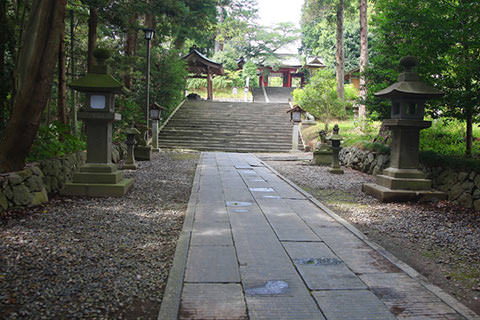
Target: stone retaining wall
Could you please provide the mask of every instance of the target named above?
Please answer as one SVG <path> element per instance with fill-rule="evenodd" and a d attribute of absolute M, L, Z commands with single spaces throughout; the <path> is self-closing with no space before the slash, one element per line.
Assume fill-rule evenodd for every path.
<path fill-rule="evenodd" d="M 444 192 L 448 194 L 448 199 L 453 202 L 467 208 L 474 208 L 480 211 L 480 173 L 470 169 L 463 168 L 455 169 L 438 166 L 439 167 L 427 167 L 421 164 L 421 169 L 427 176 L 427 178 L 432 179 L 432 184 L 433 188 Z M 390 163 L 390 156 L 387 154 L 382 154 L 370 151 L 366 151 L 353 147 L 348 147 L 341 150 L 339 156 L 341 165 L 355 169 L 366 173 L 375 175 L 381 173 L 383 169 L 387 168 Z"/>
<path fill-rule="evenodd" d="M 80 152 L 57 159 L 44 160 L 30 165 L 23 170 L 4 174 L 0 174 L 0 211 L 9 209 L 35 206 L 48 201 L 48 193 L 57 193 L 63 186 L 66 181 L 71 180 L 74 170 L 80 165 L 85 163 L 86 159 L 86 152 Z"/>

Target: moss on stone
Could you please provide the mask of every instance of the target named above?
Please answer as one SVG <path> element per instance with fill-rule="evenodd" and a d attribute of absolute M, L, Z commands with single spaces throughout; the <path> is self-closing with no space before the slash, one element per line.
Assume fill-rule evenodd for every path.
<path fill-rule="evenodd" d="M 48 201 L 48 196 L 46 191 L 45 188 L 42 188 L 42 190 L 34 193 L 33 196 L 31 203 L 32 206 L 40 205 L 41 204 Z"/>

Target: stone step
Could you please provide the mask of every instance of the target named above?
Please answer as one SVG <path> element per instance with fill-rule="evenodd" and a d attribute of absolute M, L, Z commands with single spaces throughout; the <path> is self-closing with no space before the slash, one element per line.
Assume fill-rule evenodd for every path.
<path fill-rule="evenodd" d="M 209 133 L 205 132 L 185 131 L 171 131 L 169 132 L 165 131 L 158 135 L 159 138 L 165 138 L 167 139 L 175 137 L 176 138 L 182 137 L 211 138 L 234 139 L 248 139 L 257 140 L 261 138 L 266 135 L 265 133 L 254 134 L 246 132 L 247 133 L 240 133 L 236 132 L 228 133 L 221 132 L 223 133 L 215 132 Z M 267 139 L 269 140 L 288 139 L 292 138 L 290 134 L 269 133 Z"/>
<path fill-rule="evenodd" d="M 187 101 L 177 112 L 167 125 L 159 134 L 159 148 L 171 148 L 190 149 L 204 151 L 254 152 L 256 151 L 283 152 L 291 150 L 291 138 L 292 126 L 289 115 L 285 112 L 289 109 L 289 104 L 242 103 L 197 101 Z"/>
<path fill-rule="evenodd" d="M 216 124 L 214 123 L 201 125 L 203 124 L 189 123 L 191 124 L 184 123 L 179 124 L 174 124 L 166 126 L 163 130 L 167 131 L 172 130 L 183 130 L 187 131 L 196 130 L 200 129 L 208 131 L 214 131 L 237 132 L 250 132 L 254 131 L 259 132 L 273 132 L 286 133 L 292 131 L 292 127 L 288 126 L 266 126 L 262 125 L 254 126 L 245 125 L 233 123 L 229 124 Z"/>
<path fill-rule="evenodd" d="M 257 146 L 253 147 L 247 147 L 221 146 L 204 146 L 192 145 L 188 146 L 176 145 L 160 145 L 159 147 L 162 149 L 184 149 L 202 151 L 211 151 L 234 152 L 244 153 L 259 152 L 287 152 L 291 150 L 291 148 L 274 148 L 270 149 L 266 148 L 262 148 Z"/>

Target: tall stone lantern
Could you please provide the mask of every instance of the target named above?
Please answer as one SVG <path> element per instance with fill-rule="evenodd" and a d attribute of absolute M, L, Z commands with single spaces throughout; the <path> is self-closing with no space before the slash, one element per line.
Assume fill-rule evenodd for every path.
<path fill-rule="evenodd" d="M 417 59 L 413 57 L 405 57 L 400 60 L 400 64 L 404 67 L 405 71 L 399 74 L 398 81 L 389 87 L 374 94 L 378 97 L 392 100 L 391 119 L 383 120 L 383 125 L 390 129 L 392 134 L 392 141 L 390 167 L 384 170 L 382 174 L 376 176 L 376 184 L 364 184 L 362 190 L 385 202 L 398 201 L 406 201 L 424 199 L 446 199 L 446 194 L 431 189 L 431 180 L 426 178 L 424 173 L 419 168 L 419 134 L 421 130 L 431 126 L 431 121 L 424 121 L 424 105 L 427 100 L 442 97 L 443 93 L 428 84 L 421 82 L 417 73 L 412 70 L 417 64 Z"/>
<path fill-rule="evenodd" d="M 108 74 L 105 61 L 110 55 L 107 49 L 96 49 L 94 53 L 97 63 L 92 70 L 83 77 L 73 81 L 68 85 L 73 89 L 86 94 L 86 105 L 81 108 L 78 113 L 78 118 L 85 122 L 87 137 L 87 161 L 73 176 L 73 181 L 65 185 L 62 194 L 71 195 L 102 196 L 123 196 L 133 185 L 133 179 L 125 179 L 122 172 L 111 162 L 112 144 L 112 122 L 122 118 L 114 111 L 115 95 L 126 92 L 122 84 Z"/>

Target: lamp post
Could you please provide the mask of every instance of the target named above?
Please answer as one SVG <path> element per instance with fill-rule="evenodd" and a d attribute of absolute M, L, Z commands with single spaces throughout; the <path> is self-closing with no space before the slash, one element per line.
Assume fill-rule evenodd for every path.
<path fill-rule="evenodd" d="M 291 119 L 293 123 L 292 140 L 292 150 L 290 150 L 294 152 L 298 151 L 299 126 L 299 123 L 301 123 L 301 114 L 305 112 L 300 106 L 296 105 L 295 106 L 287 111 L 287 113 L 290 113 Z"/>
<path fill-rule="evenodd" d="M 146 122 L 147 131 L 146 132 L 146 140 L 148 141 L 149 116 L 149 100 L 150 78 L 150 42 L 153 38 L 155 31 L 151 28 L 145 28 L 143 30 L 145 34 L 145 40 L 147 40 L 147 53 L 146 76 L 145 74 L 146 80 L 146 97 L 144 114 Z"/>
<path fill-rule="evenodd" d="M 152 147 L 153 147 L 152 151 L 157 152 L 159 151 L 158 142 L 158 128 L 159 120 L 161 120 L 161 112 L 166 108 L 164 108 L 157 103 L 153 103 L 150 109 L 150 118 L 152 121 Z"/>

